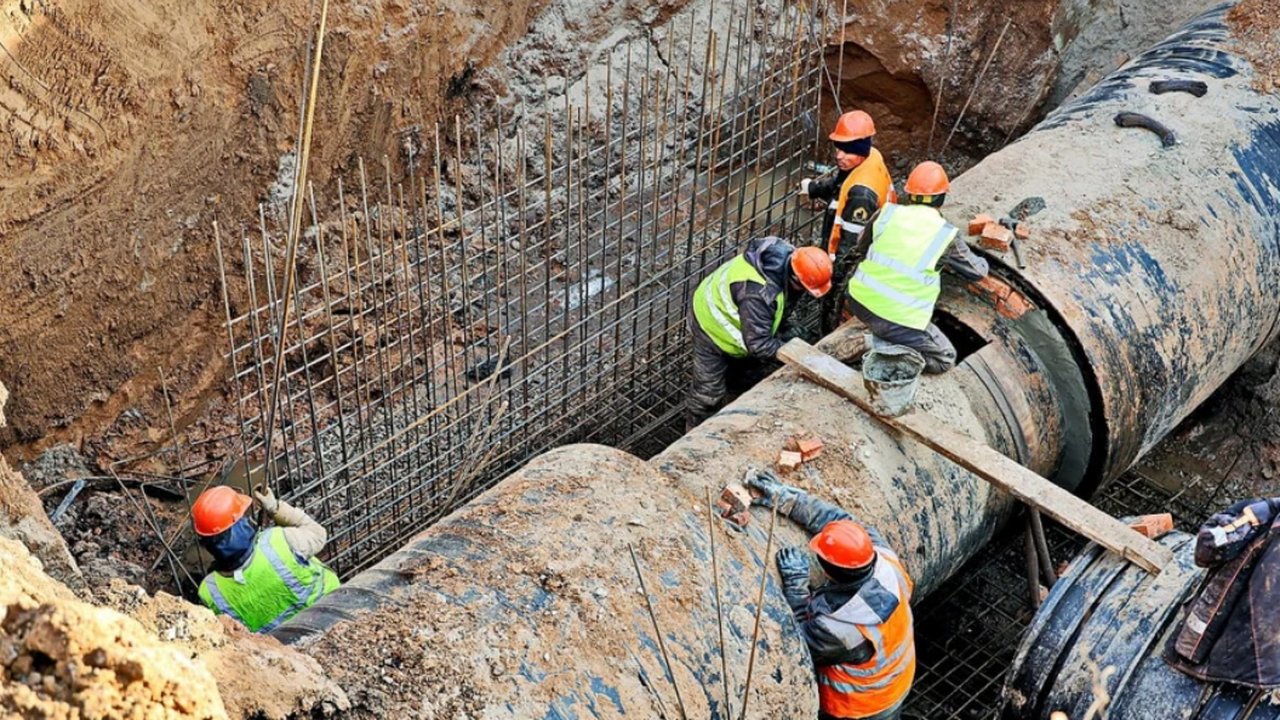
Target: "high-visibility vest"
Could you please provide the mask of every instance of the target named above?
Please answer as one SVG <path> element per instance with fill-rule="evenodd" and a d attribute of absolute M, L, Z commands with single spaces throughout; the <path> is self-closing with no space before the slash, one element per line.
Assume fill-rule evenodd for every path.
<path fill-rule="evenodd" d="M 894 201 L 892 180 L 882 155 L 878 149 L 872 148 L 871 152 L 862 163 L 851 171 L 845 179 L 835 199 L 829 204 L 828 209 L 834 211 L 834 218 L 828 244 L 828 252 L 833 255 L 838 252 L 843 231 L 852 232 L 855 236 L 861 233 L 869 216 L 848 220 L 844 219 L 844 212 L 850 193 L 855 186 L 861 185 L 869 188 L 876 194 L 878 202 L 877 209 L 884 207 L 886 203 Z"/>
<path fill-rule="evenodd" d="M 914 678 L 916 663 L 913 623 L 909 602 L 912 590 L 911 580 L 896 556 L 885 548 L 877 548 L 879 566 L 875 575 L 882 585 L 897 583 L 899 603 L 887 620 L 878 624 L 851 624 L 850 632 L 856 631 L 875 647 L 873 656 L 866 663 L 817 667 L 820 707 L 824 713 L 841 718 L 864 718 L 883 712 L 901 701 L 909 691 Z M 835 612 L 834 619 L 839 620 L 844 612 L 867 612 L 866 607 L 858 608 L 856 598 Z"/>
<path fill-rule="evenodd" d="M 695 292 L 693 301 L 695 314 L 700 326 L 722 351 L 733 357 L 746 357 L 749 353 L 745 345 L 741 330 L 742 325 L 738 305 L 734 302 L 730 288 L 732 284 L 745 281 L 759 284 L 763 286 L 768 284 L 764 276 L 741 255 L 718 268 L 702 281 Z M 776 333 L 783 316 L 785 301 L 785 290 L 780 290 L 776 299 L 776 311 L 771 331 Z"/>
<path fill-rule="evenodd" d="M 214 571 L 202 580 L 198 594 L 205 604 L 216 613 L 229 615 L 253 632 L 262 633 L 269 632 L 341 585 L 337 575 L 314 556 L 306 563 L 299 562 L 280 528 L 272 527 L 258 534 L 250 562 L 233 577 Z"/>
<path fill-rule="evenodd" d="M 873 227 L 873 243 L 849 284 L 849 295 L 877 317 L 902 326 L 923 330 L 928 327 L 940 290 L 940 275 L 936 267 L 944 252 L 959 231 L 949 224 L 936 209 L 923 205 L 902 206 L 890 204 L 882 209 Z"/>

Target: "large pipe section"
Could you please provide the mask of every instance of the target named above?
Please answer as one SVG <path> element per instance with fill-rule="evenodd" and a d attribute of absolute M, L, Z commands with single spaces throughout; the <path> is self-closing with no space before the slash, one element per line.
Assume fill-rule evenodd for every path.
<path fill-rule="evenodd" d="M 1250 85 L 1254 73 L 1225 22 L 1225 7 L 1206 15 L 957 180 L 948 216 L 959 226 L 972 211 L 1003 212 L 1026 196 L 1042 196 L 1048 209 L 1033 218 L 1025 271 L 998 262 L 998 272 L 1017 292 L 1002 299 L 950 285 L 939 308 L 941 320 L 968 354 L 957 371 L 924 380 L 920 404 L 952 425 L 1068 487 L 1086 491 L 1114 477 L 1166 433 L 1276 332 L 1280 293 L 1277 222 L 1280 217 L 1280 97 L 1257 93 Z M 806 431 L 826 440 L 825 455 L 793 476 L 792 481 L 841 504 L 883 531 L 898 548 L 923 595 L 936 587 L 987 541 L 1013 505 L 982 481 L 916 443 L 894 436 L 845 401 L 783 369 L 649 462 L 600 446 L 572 446 L 545 454 L 276 632 L 326 662 L 325 646 L 362 641 L 370 632 L 425 654 L 450 658 L 490 718 L 656 717 L 658 699 L 675 718 L 676 697 L 663 671 L 662 649 L 638 589 L 627 546 L 635 546 L 645 571 L 672 671 L 690 717 L 724 717 L 716 606 L 711 576 L 705 490 L 739 478 L 748 466 L 769 467 L 788 436 Z M 717 526 L 731 698 L 737 715 L 761 571 L 769 577 L 749 717 L 814 717 L 817 702 L 811 667 L 764 555 L 767 514 L 757 513 L 749 531 L 738 535 Z M 1171 126 L 1182 140 L 1168 150 L 1149 132 L 1115 128 L 1111 118 L 1119 111 L 1143 112 Z M 1170 77 L 1204 80 L 1206 96 L 1147 94 L 1147 82 Z M 846 328 L 825 342 L 832 354 L 853 355 L 854 331 Z M 780 521 L 779 542 L 800 543 L 799 532 Z M 376 682 L 383 670 L 372 663 L 359 671 Z M 405 708 L 433 707 L 431 692 Z"/>
<path fill-rule="evenodd" d="M 1044 720 L 1054 711 L 1062 711 L 1072 718 L 1086 717 L 1088 709 L 1103 693 L 1110 699 L 1106 707 L 1109 720 L 1280 720 L 1280 707 L 1271 703 L 1267 693 L 1221 683 L 1203 683 L 1170 667 L 1161 656 L 1183 619 L 1182 603 L 1194 594 L 1205 572 L 1194 565 L 1195 537 L 1175 531 L 1159 541 L 1174 552 L 1175 562 L 1158 576 L 1152 576 L 1091 545 L 1074 560 L 1038 611 L 1017 653 L 1005 688 L 1006 702 L 1001 712 L 1002 720 Z"/>

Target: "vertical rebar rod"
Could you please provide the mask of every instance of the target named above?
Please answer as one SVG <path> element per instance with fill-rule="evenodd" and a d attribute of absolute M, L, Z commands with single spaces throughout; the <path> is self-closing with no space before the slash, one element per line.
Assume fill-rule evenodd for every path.
<path fill-rule="evenodd" d="M 665 638 L 661 631 L 647 586 L 633 545 L 628 541 L 627 546 L 632 560 L 651 621 L 662 655 L 668 678 L 672 685 L 683 720 L 687 720 L 687 715 L 675 674 L 674 667 L 670 661 L 665 642 Z"/>
<path fill-rule="evenodd" d="M 718 562 L 715 536 L 716 532 L 715 519 L 716 515 L 710 485 L 706 489 L 706 495 L 708 515 L 708 535 L 710 547 L 711 564 L 719 637 L 719 648 L 722 670 L 722 683 L 725 707 L 724 718 L 732 718 L 732 709 L 730 701 L 726 646 L 724 628 L 724 619 L 718 568 Z"/>
<path fill-rule="evenodd" d="M 760 625 L 764 601 L 764 594 L 770 568 L 774 534 L 777 516 L 777 508 L 775 503 L 771 510 L 769 530 L 765 553 L 762 560 L 761 577 L 757 597 L 757 605 L 754 618 L 752 638 L 741 706 L 740 720 L 745 720 L 748 707 L 757 646 L 759 639 Z"/>
<path fill-rule="evenodd" d="M 307 111 L 303 127 L 297 173 L 295 177 L 285 273 L 284 305 L 279 329 L 275 362 L 273 368 L 274 376 L 267 414 L 267 433 L 265 443 L 268 449 L 268 458 L 271 457 L 272 434 L 279 394 L 291 294 L 293 288 L 297 249 L 299 238 L 303 204 L 301 194 L 306 182 L 315 108 L 327 20 L 328 0 L 321 0 L 320 20 L 316 35 L 315 52 L 311 65 L 311 78 L 308 86 Z M 268 461 L 265 483 L 270 488 L 275 488 L 275 480 L 271 473 L 274 465 Z"/>

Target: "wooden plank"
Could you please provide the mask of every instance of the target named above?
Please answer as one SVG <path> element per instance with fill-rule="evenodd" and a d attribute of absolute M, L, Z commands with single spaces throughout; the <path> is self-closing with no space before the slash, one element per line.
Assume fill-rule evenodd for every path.
<path fill-rule="evenodd" d="M 1138 533 L 1120 521 L 986 445 L 953 430 L 940 420 L 918 408 L 898 418 L 882 418 L 872 410 L 860 373 L 800 340 L 793 340 L 780 349 L 778 358 L 797 370 L 803 377 L 846 398 L 890 428 L 919 442 L 1069 528 L 1154 574 L 1158 573 L 1174 559 L 1170 550 Z"/>

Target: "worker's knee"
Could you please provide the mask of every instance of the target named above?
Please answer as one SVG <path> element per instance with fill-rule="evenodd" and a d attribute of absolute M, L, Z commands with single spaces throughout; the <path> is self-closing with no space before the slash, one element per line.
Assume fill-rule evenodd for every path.
<path fill-rule="evenodd" d="M 955 352 L 941 355 L 925 355 L 925 362 L 924 373 L 933 375 L 942 374 L 954 368 L 956 361 Z"/>

